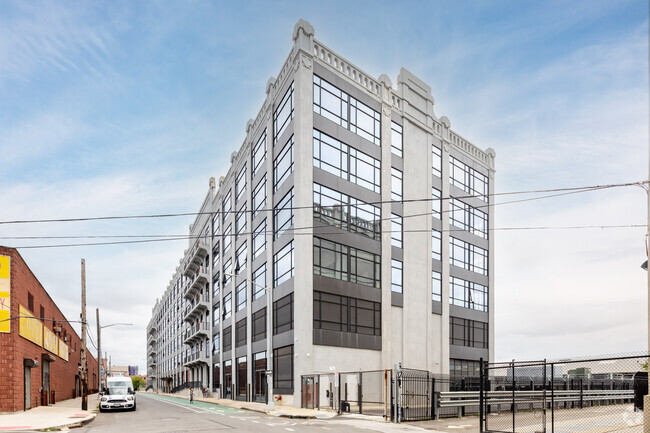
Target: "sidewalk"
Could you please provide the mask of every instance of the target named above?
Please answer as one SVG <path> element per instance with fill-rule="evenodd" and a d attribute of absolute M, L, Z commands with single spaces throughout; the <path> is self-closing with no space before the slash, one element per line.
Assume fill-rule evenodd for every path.
<path fill-rule="evenodd" d="M 61 401 L 49 406 L 41 406 L 22 412 L 11 414 L 4 414 L 0 415 L 0 431 L 6 431 L 29 430 L 55 428 L 59 429 L 66 427 L 70 428 L 85 424 L 93 420 L 96 415 L 96 410 L 98 403 L 98 398 L 97 394 L 88 396 L 88 411 L 81 411 L 81 397 L 74 399 L 70 399 Z"/>
<path fill-rule="evenodd" d="M 266 403 L 235 401 L 227 399 L 219 399 L 210 397 L 204 398 L 195 396 L 194 400 L 197 401 L 215 404 L 233 408 L 265 413 L 272 416 L 290 418 L 313 419 L 328 419 L 336 417 L 337 413 L 334 411 L 307 409 L 288 406 L 280 406 L 276 404 L 274 409 L 268 410 Z M 177 394 L 170 394 L 160 393 L 158 394 L 184 399 L 188 399 L 188 394 L 182 392 Z"/>

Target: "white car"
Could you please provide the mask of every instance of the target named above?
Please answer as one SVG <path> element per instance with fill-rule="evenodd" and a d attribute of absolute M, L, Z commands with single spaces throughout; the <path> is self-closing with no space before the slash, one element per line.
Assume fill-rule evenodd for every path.
<path fill-rule="evenodd" d="M 108 410 L 125 409 L 136 410 L 136 398 L 131 379 L 127 377 L 109 377 L 107 380 L 107 387 L 102 390 L 100 400 L 99 408 L 100 412 Z"/>

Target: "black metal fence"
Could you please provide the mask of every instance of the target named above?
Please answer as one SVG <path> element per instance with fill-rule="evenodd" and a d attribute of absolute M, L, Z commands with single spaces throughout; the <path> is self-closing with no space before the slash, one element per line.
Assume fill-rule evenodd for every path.
<path fill-rule="evenodd" d="M 201 381 L 189 381 L 181 384 L 171 389 L 170 393 L 175 393 L 185 389 L 193 388 L 196 389 L 199 393 L 203 386 Z M 201 395 L 197 393 L 196 395 Z"/>
<path fill-rule="evenodd" d="M 598 432 L 621 430 L 630 433 L 642 431 L 643 417 L 638 396 L 647 394 L 647 373 L 641 373 L 649 356 L 644 354 L 631 356 L 523 362 L 497 363 L 484 364 L 481 370 L 479 400 L 480 432 L 558 432 L 577 429 Z"/>

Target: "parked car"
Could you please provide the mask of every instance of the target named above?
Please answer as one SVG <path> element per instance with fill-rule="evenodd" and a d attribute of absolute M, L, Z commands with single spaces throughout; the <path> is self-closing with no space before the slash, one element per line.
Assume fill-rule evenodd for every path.
<path fill-rule="evenodd" d="M 102 412 L 108 410 L 125 409 L 136 410 L 136 398 L 131 379 L 127 377 L 107 377 L 107 386 L 102 390 L 100 400 L 99 410 Z"/>

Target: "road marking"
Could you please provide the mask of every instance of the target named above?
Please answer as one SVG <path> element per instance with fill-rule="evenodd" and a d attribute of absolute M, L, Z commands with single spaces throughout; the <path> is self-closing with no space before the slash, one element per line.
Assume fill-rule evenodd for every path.
<path fill-rule="evenodd" d="M 190 410 L 196 413 L 204 413 L 207 411 L 196 408 L 190 407 L 190 406 L 186 404 L 182 404 L 169 401 L 168 400 L 154 397 L 156 400 L 172 405 Z"/>
<path fill-rule="evenodd" d="M 254 423 L 259 423 L 259 421 L 254 420 L 250 420 Z"/>
<path fill-rule="evenodd" d="M 291 431 L 296 431 L 293 429 L 289 428 L 285 428 L 286 430 Z"/>

